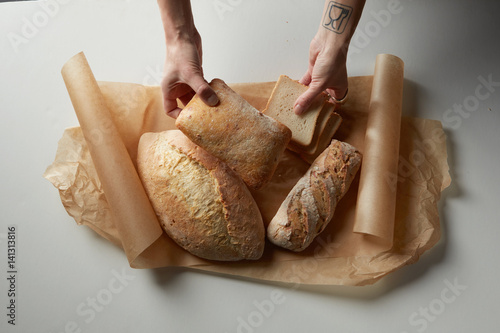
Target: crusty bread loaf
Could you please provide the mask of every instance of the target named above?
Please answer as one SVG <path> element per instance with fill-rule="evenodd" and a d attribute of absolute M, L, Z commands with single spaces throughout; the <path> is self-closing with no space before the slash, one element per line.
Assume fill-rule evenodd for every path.
<path fill-rule="evenodd" d="M 267 115 L 286 125 L 292 132 L 291 143 L 300 146 L 309 146 L 313 141 L 314 135 L 318 124 L 324 116 L 322 113 L 323 106 L 329 97 L 323 93 L 317 96 L 306 112 L 300 115 L 294 113 L 293 107 L 298 97 L 307 91 L 308 87 L 292 79 L 285 75 L 281 75 L 278 80 L 272 92 L 265 109 L 263 112 Z"/>
<path fill-rule="evenodd" d="M 293 251 L 301 251 L 311 244 L 315 237 L 322 232 L 333 216 L 337 204 L 347 191 L 360 166 L 361 160 L 361 155 L 352 145 L 332 139 L 330 146 L 322 152 L 312 164 L 304 176 L 300 179 L 287 196 L 268 226 L 267 237 L 274 244 Z"/>
<path fill-rule="evenodd" d="M 260 212 L 248 189 L 240 178 L 224 163 L 197 146 L 177 129 L 159 133 L 144 133 L 140 140 L 138 150 L 138 172 L 163 229 L 179 245 L 196 256 L 207 259 L 231 261 L 243 259 L 257 259 L 261 257 L 265 242 L 265 230 Z"/>
<path fill-rule="evenodd" d="M 219 98 L 219 104 L 213 107 L 208 106 L 196 95 L 181 112 L 175 123 L 178 128 L 195 143 L 230 166 L 243 180 L 251 189 L 259 189 L 270 180 L 285 149 L 291 137 L 291 131 L 284 125 L 258 111 L 230 88 L 221 79 L 214 79 L 210 84 Z"/>

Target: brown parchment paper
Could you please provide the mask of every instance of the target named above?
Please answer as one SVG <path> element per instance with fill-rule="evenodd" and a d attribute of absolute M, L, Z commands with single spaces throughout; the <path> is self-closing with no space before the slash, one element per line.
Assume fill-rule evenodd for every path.
<path fill-rule="evenodd" d="M 393 225 L 393 244 L 389 250 L 366 251 L 366 234 L 354 232 L 354 224 L 360 180 L 358 175 L 347 194 L 339 204 L 331 223 L 309 248 L 300 253 L 292 253 L 267 243 L 263 258 L 257 261 L 230 263 L 213 262 L 194 257 L 179 247 L 158 229 L 158 222 L 148 209 L 149 202 L 144 200 L 143 191 L 137 187 L 134 164 L 139 137 L 143 132 L 174 129 L 174 121 L 163 114 L 161 88 L 128 83 L 96 82 L 83 54 L 78 54 L 63 66 L 63 75 L 81 126 L 67 129 L 60 140 L 55 160 L 43 175 L 58 189 L 64 206 L 77 223 L 86 225 L 110 241 L 123 247 L 131 266 L 137 268 L 180 266 L 258 279 L 293 283 L 339 285 L 363 285 L 373 283 L 390 272 L 415 261 L 439 240 L 440 230 L 437 206 L 442 190 L 450 184 L 446 154 L 446 140 L 440 121 L 402 117 L 400 127 L 399 154 L 393 158 L 409 163 L 390 178 L 395 189 L 392 194 L 396 200 L 395 218 L 391 221 L 372 221 L 379 225 Z M 338 111 L 344 119 L 334 138 L 351 143 L 363 152 L 373 82 L 373 76 L 349 77 L 350 100 Z M 309 165 L 291 152 L 287 151 L 270 183 L 260 190 L 252 192 L 267 224 L 297 180 L 304 174 Z M 232 88 L 257 108 L 263 110 L 275 82 L 231 84 Z M 111 131 L 114 138 L 98 141 L 110 143 L 110 148 L 92 147 L 92 134 L 96 137 L 96 127 L 106 134 Z M 124 190 L 129 191 L 127 195 L 118 194 Z M 79 103 L 82 98 L 92 102 Z M 113 127 L 109 124 L 107 118 L 112 119 Z M 363 168 L 370 167 L 364 161 Z"/>
<path fill-rule="evenodd" d="M 398 170 L 398 162 L 402 108 L 404 73 L 404 63 L 400 58 L 387 54 L 379 54 L 376 59 L 368 115 L 363 152 L 363 164 L 368 167 L 361 167 L 355 219 L 353 231 L 365 235 L 364 250 L 368 253 L 391 249 L 392 245 L 394 232 L 394 224 L 389 222 L 395 220 L 396 204 L 396 186 L 387 178 L 391 175 L 397 176 Z"/>

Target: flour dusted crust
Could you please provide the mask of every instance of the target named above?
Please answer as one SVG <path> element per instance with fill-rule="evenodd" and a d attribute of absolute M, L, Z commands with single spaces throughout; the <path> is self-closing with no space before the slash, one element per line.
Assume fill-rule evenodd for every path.
<path fill-rule="evenodd" d="M 180 130 L 194 142 L 211 154 L 222 160 L 238 174 L 248 186 L 254 189 L 259 189 L 271 179 L 279 161 L 291 138 L 291 131 L 283 124 L 261 113 L 230 88 L 221 79 L 214 79 L 210 84 L 218 96 L 220 103 L 213 107 L 208 106 L 197 96 L 193 97 L 180 114 L 176 121 L 176 127 Z"/>
<path fill-rule="evenodd" d="M 267 230 L 267 237 L 274 244 L 293 251 L 301 251 L 308 247 L 317 235 L 322 232 L 332 218 L 337 204 L 348 190 L 353 179 L 359 169 L 361 162 L 361 155 L 353 146 L 333 139 L 331 143 L 314 161 L 306 173 L 297 183 L 288 195 L 280 207 L 277 213 L 270 223 Z"/>
<path fill-rule="evenodd" d="M 178 130 L 173 130 L 160 133 L 145 133 L 140 140 L 138 152 L 138 172 L 163 229 L 179 245 L 191 253 L 204 259 L 230 261 L 245 259 L 259 259 L 263 253 L 265 241 L 265 230 L 259 210 L 249 191 L 241 179 L 224 163 L 197 146 Z"/>

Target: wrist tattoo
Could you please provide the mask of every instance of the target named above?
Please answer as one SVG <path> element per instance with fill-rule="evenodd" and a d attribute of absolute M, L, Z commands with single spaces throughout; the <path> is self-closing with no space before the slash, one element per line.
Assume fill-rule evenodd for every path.
<path fill-rule="evenodd" d="M 332 1 L 329 3 L 322 22 L 323 27 L 338 34 L 342 34 L 346 27 L 352 14 L 353 8 L 349 6 Z"/>

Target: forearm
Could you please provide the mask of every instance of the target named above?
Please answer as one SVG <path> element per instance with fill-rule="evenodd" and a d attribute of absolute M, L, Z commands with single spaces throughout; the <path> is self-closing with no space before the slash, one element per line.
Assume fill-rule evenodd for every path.
<path fill-rule="evenodd" d="M 180 39 L 191 39 L 196 33 L 196 29 L 195 27 L 192 13 L 190 0 L 157 0 L 163 25 L 167 44 L 173 42 L 177 41 Z"/>
<path fill-rule="evenodd" d="M 342 50 L 346 53 L 348 46 L 360 19 L 365 4 L 365 0 L 338 0 L 334 1 L 328 0 L 325 3 L 321 22 L 316 37 L 326 41 L 325 46 L 327 48 L 337 50 L 335 51 Z"/>
<path fill-rule="evenodd" d="M 205 80 L 203 76 L 202 63 L 202 55 L 201 38 L 196 29 L 191 8 L 190 0 L 158 0 L 158 4 L 165 32 L 166 44 L 166 56 L 164 72 L 164 77 L 161 83 L 164 100 L 164 108 L 168 116 L 176 118 L 181 110 L 178 106 L 179 99 L 185 106 L 195 94 L 199 95 L 202 100 L 208 105 L 213 106 L 218 103 L 218 98 L 213 90 Z"/>
<path fill-rule="evenodd" d="M 325 90 L 333 99 L 338 101 L 343 100 L 346 96 L 348 88 L 348 82 L 346 65 L 348 46 L 357 26 L 361 16 L 365 2 L 365 0 L 326 0 L 318 31 L 311 42 L 309 50 L 309 64 L 308 69 L 299 82 L 309 86 L 308 90 L 297 98 L 294 107 L 295 113 L 300 114 L 306 111 L 313 101 L 316 96 Z"/>

